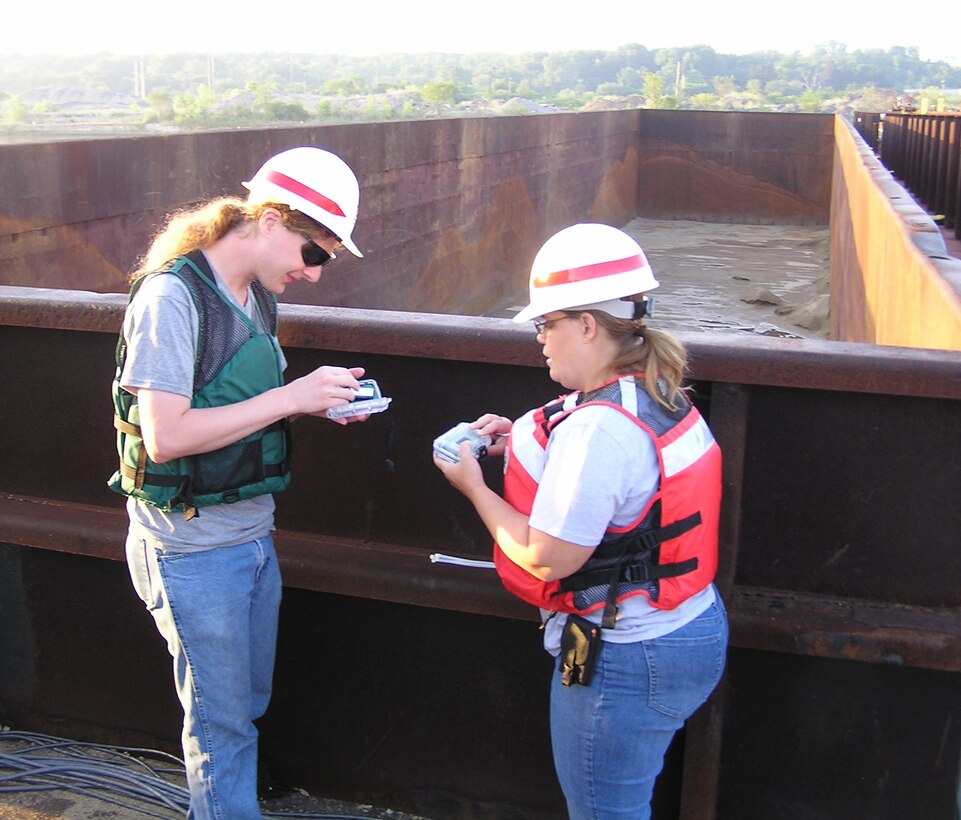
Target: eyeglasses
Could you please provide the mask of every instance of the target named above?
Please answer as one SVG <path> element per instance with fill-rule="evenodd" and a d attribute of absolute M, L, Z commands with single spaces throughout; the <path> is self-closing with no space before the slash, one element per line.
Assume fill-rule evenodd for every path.
<path fill-rule="evenodd" d="M 574 315 L 567 315 L 548 320 L 544 319 L 536 320 L 533 323 L 537 336 L 542 334 L 556 323 L 568 319 L 576 319 L 580 318 L 580 314 Z"/>
<path fill-rule="evenodd" d="M 336 254 L 328 251 L 319 245 L 308 236 L 304 234 L 305 243 L 301 247 L 301 255 L 305 266 L 310 267 L 317 267 L 328 263 L 336 259 Z"/>

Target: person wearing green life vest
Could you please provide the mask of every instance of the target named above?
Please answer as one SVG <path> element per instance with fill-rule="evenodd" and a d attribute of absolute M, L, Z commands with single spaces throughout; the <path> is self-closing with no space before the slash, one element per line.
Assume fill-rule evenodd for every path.
<path fill-rule="evenodd" d="M 108 486 L 126 496 L 129 521 L 126 555 L 133 586 L 155 620 L 173 658 L 175 685 L 184 713 L 182 740 L 190 798 L 188 817 L 197 820 L 245 820 L 262 817 L 257 801 L 257 718 L 264 714 L 270 699 L 282 581 L 273 542 L 274 495 L 289 485 L 289 422 L 300 414 L 325 417 L 328 410 L 351 402 L 365 369 L 324 366 L 286 384 L 283 377 L 286 361 L 277 341 L 278 298 L 294 280 L 316 281 L 341 248 L 363 256 L 351 237 L 357 216 L 360 189 L 354 172 L 338 155 L 316 147 L 296 147 L 272 156 L 247 183 L 248 198 L 222 197 L 169 217 L 135 271 L 117 351 L 117 371 L 113 387 L 119 466 Z M 366 415 L 334 420 L 336 424 L 363 421 Z"/>

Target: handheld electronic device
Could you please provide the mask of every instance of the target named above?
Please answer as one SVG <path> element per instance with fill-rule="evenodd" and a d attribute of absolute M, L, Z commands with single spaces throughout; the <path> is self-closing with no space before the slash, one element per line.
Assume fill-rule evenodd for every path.
<path fill-rule="evenodd" d="M 347 404 L 329 408 L 326 413 L 327 419 L 338 419 L 362 415 L 373 414 L 382 412 L 388 408 L 392 398 L 382 396 L 380 389 L 376 381 L 372 379 L 360 380 L 358 389 L 354 391 L 354 399 Z"/>
<path fill-rule="evenodd" d="M 458 463 L 460 459 L 460 445 L 465 441 L 470 443 L 474 458 L 479 460 L 487 455 L 487 448 L 492 444 L 493 440 L 490 436 L 481 435 L 466 422 L 461 422 L 434 440 L 433 445 L 434 454 L 439 458 L 450 463 Z"/>

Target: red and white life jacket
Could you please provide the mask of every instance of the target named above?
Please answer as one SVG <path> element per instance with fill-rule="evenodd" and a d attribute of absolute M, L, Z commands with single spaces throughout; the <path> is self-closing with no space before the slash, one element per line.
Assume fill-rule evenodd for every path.
<path fill-rule="evenodd" d="M 495 567 L 507 591 L 544 610 L 585 614 L 606 605 L 605 626 L 613 627 L 614 601 L 644 593 L 655 608 L 671 610 L 713 581 L 717 566 L 718 525 L 721 495 L 721 451 L 700 412 L 682 396 L 680 410 L 672 413 L 651 398 L 644 388 L 641 374 L 633 379 L 621 377 L 588 394 L 572 393 L 522 416 L 511 428 L 504 486 L 505 499 L 517 510 L 529 516 L 547 458 L 547 443 L 554 428 L 572 413 L 590 406 L 605 406 L 628 417 L 653 438 L 661 476 L 659 486 L 639 517 L 629 527 L 608 527 L 604 538 L 583 568 L 568 578 L 552 581 L 541 581 L 509 559 L 495 543 L 494 550 Z"/>

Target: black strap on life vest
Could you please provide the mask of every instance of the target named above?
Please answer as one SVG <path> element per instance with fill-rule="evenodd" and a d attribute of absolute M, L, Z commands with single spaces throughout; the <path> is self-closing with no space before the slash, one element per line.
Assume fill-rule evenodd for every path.
<path fill-rule="evenodd" d="M 615 627 L 617 590 L 621 583 L 640 583 L 679 576 L 694 571 L 698 565 L 698 559 L 694 557 L 681 562 L 666 564 L 648 563 L 645 559 L 663 542 L 677 537 L 702 523 L 700 511 L 668 525 L 608 543 L 620 547 L 613 567 L 582 570 L 561 581 L 560 587 L 563 592 L 584 590 L 590 587 L 605 585 L 609 586 L 601 628 L 611 629 Z"/>
<path fill-rule="evenodd" d="M 123 476 L 135 480 L 137 489 L 141 489 L 145 483 L 157 486 L 170 487 L 181 487 L 181 492 L 178 496 L 184 496 L 184 500 L 188 499 L 190 495 L 188 488 L 190 476 L 174 474 L 160 474 L 146 471 L 145 466 L 146 459 L 145 448 L 141 447 L 141 464 L 136 468 L 132 467 L 121 462 L 120 471 Z M 263 464 L 264 478 L 271 478 L 284 474 L 289 468 L 289 457 L 279 464 Z M 126 434 L 141 437 L 141 429 L 137 426 L 124 421 L 115 415 L 114 426 Z M 284 420 L 282 419 L 264 428 L 265 434 L 282 431 L 284 427 Z M 170 503 L 174 506 L 174 499 Z"/>
<path fill-rule="evenodd" d="M 609 586 L 601 628 L 611 629 L 615 628 L 617 591 L 621 583 L 641 583 L 679 576 L 695 571 L 699 560 L 695 557 L 680 562 L 661 564 L 650 561 L 651 554 L 663 542 L 677 537 L 703 523 L 699 511 L 665 526 L 626 536 L 598 545 L 592 557 L 605 560 L 615 558 L 613 566 L 594 569 L 583 569 L 560 581 L 561 592 L 573 592 L 596 586 Z M 545 436 L 549 437 L 553 429 L 568 416 L 554 417 L 565 411 L 563 397 L 543 407 L 543 420 L 541 424 Z M 588 402 L 587 396 L 582 394 L 581 399 Z"/>
<path fill-rule="evenodd" d="M 551 421 L 554 416 L 564 411 L 564 406 L 563 397 L 547 405 L 543 409 L 543 419 L 541 426 L 545 437 L 549 438 L 553 427 L 556 423 Z"/>

